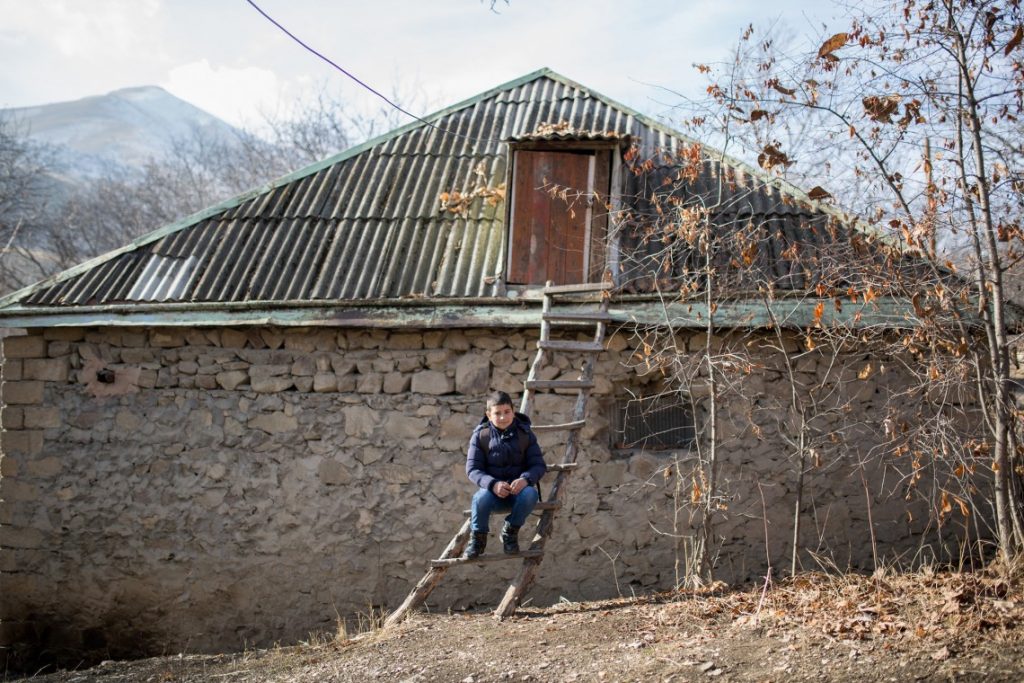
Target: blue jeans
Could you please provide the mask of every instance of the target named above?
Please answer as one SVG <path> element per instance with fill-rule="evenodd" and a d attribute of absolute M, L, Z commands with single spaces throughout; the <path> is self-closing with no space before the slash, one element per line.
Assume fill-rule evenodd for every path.
<path fill-rule="evenodd" d="M 487 533 L 489 529 L 489 518 L 492 512 L 501 511 L 511 511 L 505 520 L 510 526 L 521 527 L 538 502 L 539 496 L 537 488 L 533 486 L 528 486 L 518 493 L 502 499 L 486 489 L 478 489 L 473 498 L 471 509 L 471 531 L 479 533 Z"/>

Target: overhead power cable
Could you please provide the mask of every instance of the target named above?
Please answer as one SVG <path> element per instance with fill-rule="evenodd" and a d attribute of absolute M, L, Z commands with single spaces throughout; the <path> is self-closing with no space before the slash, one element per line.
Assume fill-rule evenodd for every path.
<path fill-rule="evenodd" d="M 273 25 L 299 45 L 349 78 L 365 89 L 372 93 L 398 111 L 442 133 L 466 139 L 485 142 L 501 142 L 501 139 L 467 135 L 438 126 L 408 111 L 372 87 L 326 56 L 309 45 L 268 14 L 252 0 L 245 1 Z"/>

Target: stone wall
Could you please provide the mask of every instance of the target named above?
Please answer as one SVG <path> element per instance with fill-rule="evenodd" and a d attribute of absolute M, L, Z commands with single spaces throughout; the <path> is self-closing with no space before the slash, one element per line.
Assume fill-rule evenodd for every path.
<path fill-rule="evenodd" d="M 356 613 L 397 605 L 462 522 L 473 488 L 464 475 L 464 444 L 483 411 L 480 398 L 493 387 L 517 392 L 533 354 L 535 332 L 227 329 L 54 329 L 5 339 L 0 486 L 0 645 L 42 657 L 220 650 L 304 638 Z M 613 452 L 608 427 L 616 393 L 658 383 L 659 375 L 629 369 L 634 350 L 627 336 L 617 335 L 601 358 L 577 475 L 570 482 L 566 503 L 531 597 L 535 604 L 671 589 L 676 582 L 675 558 L 686 549 L 667 532 L 690 533 L 687 513 L 673 514 L 691 495 L 693 453 Z M 781 372 L 765 370 L 747 376 L 743 391 L 721 405 L 722 500 L 715 529 L 719 578 L 745 580 L 788 557 L 794 489 L 792 449 L 783 438 L 786 394 Z M 855 370 L 845 376 L 855 410 L 835 419 L 857 424 L 842 457 L 820 465 L 808 475 L 803 544 L 842 566 L 869 566 L 871 555 L 864 487 L 849 465 L 878 442 L 879 406 L 895 377 L 858 378 Z M 436 609 L 496 604 L 518 564 L 494 563 L 453 569 L 428 603 Z M 903 501 L 886 501 L 893 477 L 872 488 L 876 536 L 886 552 L 914 542 Z M 535 422 L 566 420 L 572 396 L 545 395 L 534 404 Z M 563 435 L 542 436 L 549 462 L 560 462 Z M 563 359 L 542 377 L 573 376 L 569 361 Z M 698 354 L 705 344 L 700 334 L 679 341 Z M 811 379 L 821 370 L 805 358 L 798 370 Z M 880 483 L 882 469 L 869 469 L 868 479 Z"/>

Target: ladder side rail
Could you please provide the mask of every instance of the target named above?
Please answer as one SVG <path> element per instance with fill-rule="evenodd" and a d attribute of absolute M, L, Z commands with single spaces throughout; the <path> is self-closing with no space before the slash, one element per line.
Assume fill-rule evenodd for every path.
<path fill-rule="evenodd" d="M 556 509 L 544 511 L 538 524 L 534 538 L 529 549 L 531 551 L 542 551 L 537 557 L 525 559 L 522 566 L 514 579 L 507 589 L 494 613 L 497 618 L 502 619 L 514 614 L 520 602 L 521 598 L 531 586 L 543 557 L 544 548 L 554 529 L 554 514 Z M 552 486 L 550 498 L 558 499 L 566 482 L 569 472 L 560 472 Z"/>
<path fill-rule="evenodd" d="M 408 612 L 422 605 L 435 587 L 439 584 L 447 571 L 447 567 L 431 567 L 409 594 L 403 602 L 384 622 L 385 628 L 398 623 L 406 616 Z M 440 559 L 450 559 L 460 556 L 468 542 L 470 531 L 470 519 L 466 518 L 462 526 L 443 551 Z"/>
<path fill-rule="evenodd" d="M 545 293 L 543 297 L 540 333 L 540 341 L 548 341 L 550 337 L 550 322 L 545 319 L 544 315 L 550 313 L 552 305 L 552 300 L 551 296 Z M 543 365 L 547 355 L 546 351 L 538 346 L 537 352 L 535 356 L 528 375 L 527 381 L 535 380 L 540 369 Z M 519 412 L 525 415 L 529 416 L 532 402 L 532 390 L 524 383 L 524 390 L 521 399 Z M 552 284 L 549 280 L 548 285 Z"/>

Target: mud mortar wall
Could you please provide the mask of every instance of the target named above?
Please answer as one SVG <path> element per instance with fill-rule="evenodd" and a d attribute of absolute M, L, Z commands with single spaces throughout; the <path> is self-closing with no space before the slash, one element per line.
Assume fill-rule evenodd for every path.
<path fill-rule="evenodd" d="M 0 495 L 0 642 L 9 652 L 53 656 L 93 651 L 115 656 L 140 652 L 210 651 L 292 641 L 335 627 L 337 619 L 398 604 L 461 523 L 473 489 L 464 474 L 464 445 L 482 413 L 481 396 L 494 387 L 517 393 L 534 351 L 534 331 L 487 332 L 472 330 L 408 332 L 250 329 L 103 329 L 41 329 L 5 340 Z M 626 367 L 634 351 L 627 336 L 618 335 L 601 358 L 580 460 L 531 599 L 538 604 L 673 588 L 676 556 L 686 550 L 668 533 L 689 534 L 688 513 L 672 514 L 691 494 L 693 454 L 612 451 L 609 427 L 617 393 L 656 385 L 660 377 Z M 766 569 L 766 549 L 777 566 L 788 558 L 794 487 L 792 447 L 780 436 L 788 393 L 780 372 L 751 376 L 747 399 L 722 402 L 721 415 L 723 503 L 716 523 L 718 578 L 745 581 Z M 839 566 L 867 566 L 871 560 L 864 490 L 851 465 L 877 441 L 881 397 L 895 380 L 890 376 L 850 382 L 860 433 L 848 443 L 849 461 L 833 460 L 807 476 L 817 522 L 806 526 L 804 544 L 828 551 Z M 517 565 L 505 563 L 453 569 L 429 602 L 435 609 L 496 604 Z M 903 501 L 890 502 L 876 485 L 875 531 L 884 548 L 897 550 L 913 542 Z M 537 422 L 566 420 L 572 396 L 539 396 L 533 412 Z M 548 462 L 559 462 L 564 437 L 543 435 Z M 542 377 L 574 376 L 567 360 Z M 699 336 L 679 341 L 697 355 L 705 342 Z M 772 532 L 765 548 L 762 503 Z M 813 378 L 817 366 L 804 361 L 800 371 Z"/>

